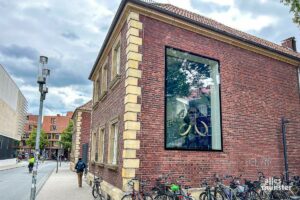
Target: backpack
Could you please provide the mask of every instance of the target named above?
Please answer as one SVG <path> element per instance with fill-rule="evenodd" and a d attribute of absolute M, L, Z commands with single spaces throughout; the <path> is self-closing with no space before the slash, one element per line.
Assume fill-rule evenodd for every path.
<path fill-rule="evenodd" d="M 84 161 L 83 163 L 82 161 L 77 163 L 77 169 L 76 167 L 77 171 L 82 172 L 84 171 L 85 167 Z"/>

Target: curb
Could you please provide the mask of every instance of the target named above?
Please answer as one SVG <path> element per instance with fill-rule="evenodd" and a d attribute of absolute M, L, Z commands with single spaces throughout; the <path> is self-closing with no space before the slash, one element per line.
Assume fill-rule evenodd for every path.
<path fill-rule="evenodd" d="M 15 166 L 1 169 L 0 167 L 0 171 L 3 171 L 17 168 L 26 167 L 26 165 L 22 165 L 18 166 Z"/>

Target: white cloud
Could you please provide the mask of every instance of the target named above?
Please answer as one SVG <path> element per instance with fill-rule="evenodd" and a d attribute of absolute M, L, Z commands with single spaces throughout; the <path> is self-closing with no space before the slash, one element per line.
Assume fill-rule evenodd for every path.
<path fill-rule="evenodd" d="M 49 87 L 49 93 L 47 93 L 46 98 L 44 102 L 44 114 L 47 115 L 63 114 L 67 111 L 74 111 L 75 108 L 90 100 L 92 98 L 86 94 L 84 90 L 83 92 L 82 89 L 90 89 L 90 86 L 87 86 L 87 88 L 82 88 L 78 86 L 68 86 L 64 87 Z M 38 86 L 22 85 L 20 88 L 23 93 L 30 104 L 35 106 L 29 109 L 30 113 L 38 113 L 38 110 L 40 94 L 38 90 Z"/>
<path fill-rule="evenodd" d="M 217 4 L 223 6 L 233 6 L 234 4 L 234 0 L 201 0 L 204 2 L 208 3 L 212 3 Z"/>
<path fill-rule="evenodd" d="M 230 27 L 235 28 L 239 30 L 247 32 L 252 31 L 259 31 L 266 27 L 277 24 L 278 19 L 273 16 L 263 15 L 254 15 L 251 13 L 247 12 L 243 12 L 243 13 L 237 8 L 233 6 L 231 6 L 229 10 L 224 12 L 212 12 L 207 16 L 215 20 L 225 24 Z"/>

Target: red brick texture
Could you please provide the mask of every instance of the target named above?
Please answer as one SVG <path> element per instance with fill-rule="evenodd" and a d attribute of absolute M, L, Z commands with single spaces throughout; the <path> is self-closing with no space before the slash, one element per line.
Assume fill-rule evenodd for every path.
<path fill-rule="evenodd" d="M 79 154 L 82 158 L 82 145 L 88 143 L 89 143 L 90 138 L 91 118 L 91 112 L 87 111 L 82 111 L 81 127 L 80 142 L 80 147 Z M 89 155 L 88 156 L 89 158 Z"/>
<path fill-rule="evenodd" d="M 110 120 L 118 116 L 119 117 L 119 121 L 118 154 L 118 158 L 117 162 L 118 168 L 117 170 L 113 170 L 107 167 L 107 165 L 103 166 L 95 165 L 90 164 L 90 172 L 103 177 L 105 181 L 121 189 L 122 187 L 122 169 L 123 161 L 122 163 L 123 140 L 123 135 L 124 125 L 123 120 L 125 105 L 124 107 L 125 87 L 125 81 L 126 72 L 125 74 L 126 54 L 126 37 L 127 25 L 125 24 L 121 31 L 121 58 L 120 73 L 121 77 L 119 81 L 116 86 L 112 89 L 110 89 L 111 77 L 112 52 L 109 53 L 108 60 L 109 67 L 107 72 L 108 74 L 108 86 L 107 97 L 101 101 L 94 105 L 92 113 L 92 131 L 98 131 L 99 127 L 105 125 L 105 143 L 104 160 L 104 164 L 107 164 L 108 150 L 109 128 L 110 124 Z"/>
<path fill-rule="evenodd" d="M 140 167 L 137 174 L 143 178 L 153 179 L 164 173 L 171 172 L 176 177 L 184 175 L 186 180 L 190 180 L 190 185 L 197 188 L 201 180 L 206 177 L 211 177 L 214 173 L 235 175 L 244 174 L 244 178 L 257 178 L 257 171 L 262 171 L 269 176 L 279 176 L 284 170 L 283 150 L 280 119 L 284 116 L 291 121 L 287 127 L 287 140 L 290 172 L 294 174 L 300 174 L 300 146 L 298 142 L 300 138 L 300 114 L 299 91 L 296 67 L 235 46 L 230 45 L 144 16 L 139 16 L 143 26 L 143 46 L 142 50 L 143 61 L 139 68 L 143 71 L 140 83 L 142 90 L 141 102 L 142 106 L 141 119 L 141 130 L 138 136 L 141 142 L 141 148 L 136 156 L 141 160 Z M 214 59 L 219 60 L 220 64 L 221 86 L 221 99 L 223 152 L 184 151 L 164 150 L 164 119 L 165 99 L 164 95 L 165 75 L 165 46 L 172 47 Z M 117 96 L 121 98 L 107 98 L 104 115 L 98 111 L 93 114 L 98 123 L 110 117 L 111 113 L 119 112 L 123 110 L 122 106 L 116 106 L 111 110 L 112 106 L 117 104 L 121 105 L 124 92 L 117 89 L 112 92 L 121 92 Z M 121 182 L 119 178 L 114 180 L 118 187 Z M 105 172 L 106 179 L 112 173 Z"/>

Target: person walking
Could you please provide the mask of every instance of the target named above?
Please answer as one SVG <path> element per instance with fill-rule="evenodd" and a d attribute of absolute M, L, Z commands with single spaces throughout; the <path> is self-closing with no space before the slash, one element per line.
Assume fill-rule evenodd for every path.
<path fill-rule="evenodd" d="M 82 179 L 83 173 L 86 167 L 86 164 L 82 161 L 82 157 L 81 159 L 80 157 L 75 167 L 78 178 L 78 186 L 81 187 L 82 187 Z"/>

